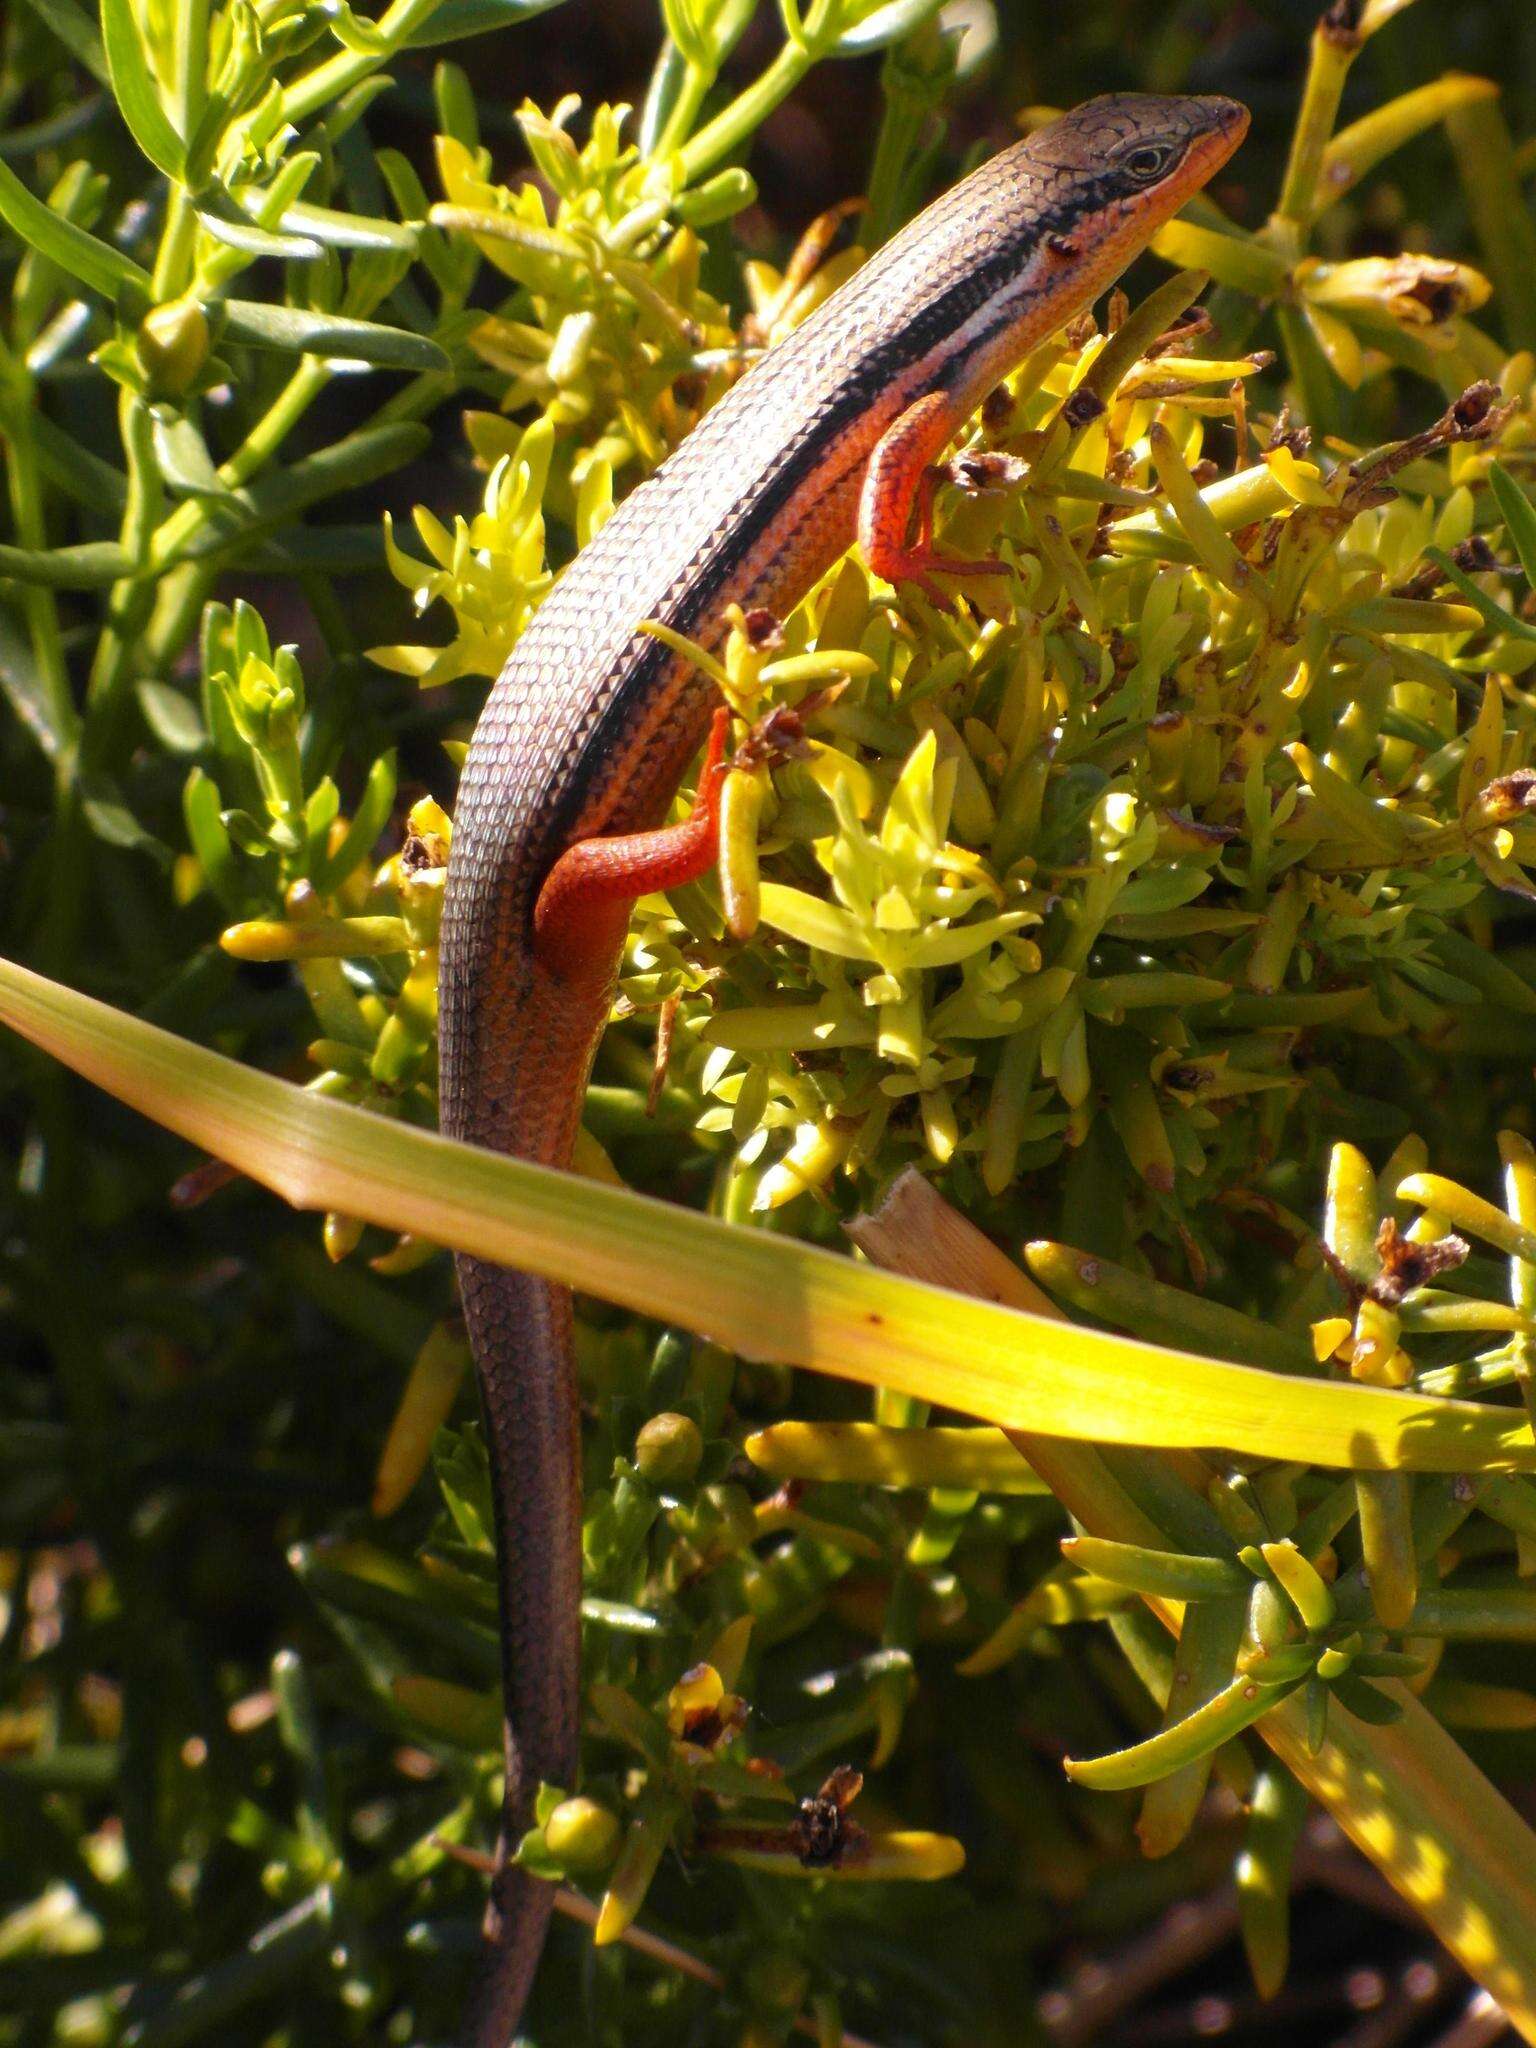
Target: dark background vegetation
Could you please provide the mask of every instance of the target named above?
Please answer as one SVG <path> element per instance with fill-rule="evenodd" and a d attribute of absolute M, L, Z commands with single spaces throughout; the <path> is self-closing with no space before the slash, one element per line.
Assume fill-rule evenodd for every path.
<path fill-rule="evenodd" d="M 0 1918 L 59 1883 L 109 1915 L 117 1959 L 137 1953 L 148 1985 L 232 1953 L 267 1911 L 261 1856 L 228 1832 L 244 1801 L 280 1810 L 303 1790 L 262 1702 L 278 1649 L 296 1650 L 313 1671 L 333 1789 L 364 1852 L 379 1810 L 431 1820 L 437 1798 L 388 1734 L 353 1715 L 330 1679 L 337 1646 L 288 1558 L 291 1545 L 365 1523 L 372 1468 L 409 1359 L 445 1301 L 443 1275 L 389 1288 L 359 1267 L 328 1265 L 312 1223 L 241 1187 L 194 1211 L 173 1212 L 166 1191 L 191 1162 L 181 1147 L 80 1085 L 45 1071 L 7 1038 L 0 1050 L 0 1579 L 10 1618 L 0 1640 L 0 1754 L 21 1747 L 40 1687 L 71 1702 L 55 1768 L 0 1767 Z M 975 2011 L 1044 2012 L 1064 2040 L 1383 2040 L 1358 2013 L 1379 1999 L 1408 2019 L 1391 2038 L 1441 2038 L 1465 1992 L 1373 1881 L 1321 1838 L 1307 1852 L 1329 1884 L 1301 1902 L 1291 1989 L 1266 2012 L 1248 1994 L 1222 1891 L 1236 1821 L 1220 1816 L 1165 1865 L 1138 1861 L 1121 1803 L 1069 1796 L 1054 1763 L 1061 1749 L 1110 1739 L 1122 1674 L 1107 1646 L 1065 1637 L 1056 1677 L 962 1689 L 934 1657 L 897 1766 L 903 1804 L 962 1834 L 972 1857 L 964 1888 L 872 1902 L 863 1935 L 886 2042 L 978 2039 Z M 1250 227 L 1275 190 L 1316 8 L 1306 0 L 1075 0 L 1064 6 L 997 0 L 998 50 L 953 108 L 945 175 L 1011 136 L 1015 109 L 1119 87 L 1219 89 L 1251 104 L 1255 131 L 1218 195 Z M 241 973 L 214 951 L 208 902 L 171 913 L 164 878 L 124 852 L 95 867 L 77 978 L 119 1003 L 206 1038 L 293 1037 L 294 998 L 282 974 Z M 521 98 L 641 99 L 657 33 L 651 0 L 571 0 L 552 14 L 473 46 L 473 79 L 500 176 L 521 161 L 512 113 Z M 739 231 L 766 254 L 782 253 L 812 214 L 863 186 L 878 112 L 879 60 L 825 67 L 767 123 L 751 158 L 762 197 Z M 1351 78 L 1345 114 L 1457 67 L 1498 77 L 1516 137 L 1536 136 L 1536 9 L 1526 0 L 1424 0 L 1371 45 Z M 0 736 L 0 950 L 49 962 L 36 755 Z M 1398 235 L 1435 251 L 1473 253 L 1447 144 L 1433 131 L 1395 158 L 1381 215 L 1357 220 L 1357 251 Z M 404 1944 L 405 1917 L 378 1928 L 338 1928 L 331 1988 L 257 2003 L 231 2023 L 225 2041 L 335 2042 L 351 2024 L 332 1993 L 351 1967 L 367 1978 L 370 1944 Z M 360 759 L 372 734 L 402 742 L 417 788 L 445 782 L 437 738 L 474 696 L 429 705 L 358 661 L 348 683 Z M 92 1956 L 45 1963 L 0 1951 L 0 2043 L 54 2040 L 50 2012 L 116 1978 Z M 477 1884 L 464 1878 L 438 1952 L 404 1965 L 442 2036 L 450 2027 Z M 451 416 L 436 422 L 441 452 L 389 485 L 396 513 L 423 497 L 448 514 L 479 494 Z M 430 166 L 429 59 L 375 117 L 374 132 Z M 103 1815 L 116 1815 L 139 1880 L 128 1917 L 80 1846 Z M 400 596 L 381 577 L 341 588 L 362 645 L 401 636 Z M 1078 1963 L 1106 1956 L 1119 2017 L 1102 2025 L 1068 1993 Z M 309 633 L 302 599 L 270 584 L 256 589 L 278 639 Z M 732 63 L 746 77 L 777 30 L 767 11 Z M 432 1513 L 430 1480 L 406 1517 L 406 1540 Z M 1019 1829 L 1034 1845 L 1029 1868 L 1016 1867 Z M 678 1908 L 708 1924 L 707 1896 Z M 574 1967 L 586 1937 L 560 1936 Z M 1158 1916 L 1193 1900 L 1173 1927 Z"/>

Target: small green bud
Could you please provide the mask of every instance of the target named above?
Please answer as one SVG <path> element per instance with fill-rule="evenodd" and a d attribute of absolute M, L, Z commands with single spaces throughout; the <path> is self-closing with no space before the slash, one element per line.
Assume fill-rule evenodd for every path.
<path fill-rule="evenodd" d="M 322 1228 L 323 1244 L 328 1257 L 332 1263 L 340 1263 L 349 1257 L 361 1240 L 365 1226 L 362 1220 L 336 1211 L 326 1212 Z"/>
<path fill-rule="evenodd" d="M 1267 1578 L 1256 1582 L 1249 1600 L 1247 1632 L 1253 1644 L 1265 1652 L 1272 1652 L 1290 1641 L 1296 1632 L 1294 1613 L 1289 1603 Z"/>
<path fill-rule="evenodd" d="M 210 345 L 208 322 L 202 308 L 193 301 L 182 299 L 155 306 L 143 317 L 137 333 L 137 354 L 154 396 L 178 399 L 191 389 L 208 358 Z"/>
<path fill-rule="evenodd" d="M 693 1480 L 699 1468 L 703 1452 L 703 1438 L 697 1425 L 690 1417 L 674 1412 L 663 1412 L 650 1418 L 638 1432 L 635 1447 L 635 1464 L 642 1476 L 653 1484 L 662 1487 L 685 1484 Z"/>
<path fill-rule="evenodd" d="M 269 753 L 295 745 L 305 706 L 302 674 L 289 649 L 279 649 L 271 664 L 253 653 L 245 658 L 229 700 L 237 728 L 252 747 Z"/>
<path fill-rule="evenodd" d="M 563 1799 L 543 1826 L 545 1841 L 549 1854 L 570 1871 L 595 1872 L 608 1868 L 616 1854 L 620 1837 L 620 1824 L 608 1809 L 589 1797 L 579 1795 Z"/>

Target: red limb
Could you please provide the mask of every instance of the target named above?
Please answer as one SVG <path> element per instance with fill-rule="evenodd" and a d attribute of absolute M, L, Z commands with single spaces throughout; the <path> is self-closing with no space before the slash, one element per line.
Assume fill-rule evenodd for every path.
<path fill-rule="evenodd" d="M 714 714 L 692 810 L 687 820 L 664 828 L 624 835 L 595 836 L 576 842 L 558 858 L 542 885 L 534 910 L 534 950 L 541 965 L 562 980 L 579 982 L 607 976 L 626 927 L 630 906 L 642 896 L 699 879 L 717 860 L 720 792 L 728 770 L 723 759 L 730 714 L 723 705 Z"/>
<path fill-rule="evenodd" d="M 935 482 L 929 466 L 950 436 L 953 424 L 946 395 L 936 391 L 914 402 L 892 423 L 874 449 L 865 474 L 858 515 L 858 539 L 869 568 L 893 584 L 904 579 L 916 583 L 936 606 L 949 611 L 950 603 L 932 580 L 933 572 L 958 576 L 1007 574 L 1006 565 L 999 560 L 959 560 L 935 550 L 932 541 L 932 503 Z M 915 533 L 909 545 L 908 533 L 915 524 Z"/>

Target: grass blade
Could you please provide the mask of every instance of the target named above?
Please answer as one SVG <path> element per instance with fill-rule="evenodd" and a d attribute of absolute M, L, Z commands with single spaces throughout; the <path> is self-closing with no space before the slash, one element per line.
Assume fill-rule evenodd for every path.
<path fill-rule="evenodd" d="M 754 1360 L 799 1365 L 946 1405 L 1013 1428 L 1090 1441 L 1175 1446 L 1206 1444 L 1362 1469 L 1536 1469 L 1536 1444 L 1522 1418 L 1462 1402 L 1277 1376 L 1037 1317 L 874 1271 L 810 1246 L 730 1225 L 619 1189 L 514 1161 L 324 1099 L 227 1059 L 9 963 L 0 963 L 0 1017 L 100 1085 L 304 1208 L 333 1209 L 535 1272 L 712 1337 Z"/>

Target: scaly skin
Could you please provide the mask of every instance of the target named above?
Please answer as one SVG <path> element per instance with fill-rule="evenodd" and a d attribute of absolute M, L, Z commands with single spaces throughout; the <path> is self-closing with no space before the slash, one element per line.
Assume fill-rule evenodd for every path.
<path fill-rule="evenodd" d="M 922 471 L 996 382 L 1111 282 L 1164 222 L 1234 151 L 1248 114 L 1233 101 L 1121 95 L 1093 101 L 1002 153 L 932 205 L 737 384 L 666 463 L 635 490 L 549 593 L 492 689 L 465 762 L 458 800 L 441 939 L 442 1127 L 452 1136 L 553 1166 L 567 1167 L 617 965 L 623 920 L 597 915 L 574 944 L 535 943 L 535 905 L 554 862 L 577 841 L 655 827 L 699 745 L 712 707 L 712 687 L 639 626 L 652 619 L 714 645 L 731 601 L 786 612 L 859 536 L 881 573 L 921 576 L 934 564 L 906 542 L 913 490 Z M 577 1770 L 580 1561 L 579 1431 L 568 1292 L 465 1256 L 457 1264 L 485 1413 L 500 1554 L 507 1765 L 502 1857 L 527 1828 L 540 1779 L 572 1787 Z M 482 1963 L 465 2028 L 467 2048 L 506 2048 L 524 2007 L 551 1911 L 553 1888 L 504 1863 L 491 1886 Z"/>

